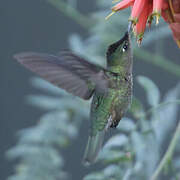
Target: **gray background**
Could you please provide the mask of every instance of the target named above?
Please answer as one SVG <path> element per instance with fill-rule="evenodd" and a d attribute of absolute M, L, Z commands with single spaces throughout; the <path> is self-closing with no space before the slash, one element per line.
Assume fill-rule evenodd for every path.
<path fill-rule="evenodd" d="M 1 81 L 0 90 L 0 160 L 0 180 L 6 179 L 13 171 L 13 162 L 8 161 L 5 156 L 5 151 L 14 145 L 17 140 L 16 134 L 17 130 L 34 125 L 35 125 L 38 119 L 43 112 L 27 104 L 24 99 L 26 95 L 40 93 L 40 91 L 32 88 L 28 80 L 34 75 L 23 68 L 12 59 L 13 54 L 23 51 L 56 52 L 62 49 L 68 48 L 68 36 L 72 33 L 76 33 L 81 34 L 84 38 L 88 34 L 78 25 L 51 6 L 44 0 L 18 0 L 14 1 L 10 0 L 1 0 L 0 3 L 0 83 Z M 153 66 L 146 64 L 141 61 L 135 61 L 134 66 L 134 75 L 142 74 L 151 78 L 159 85 L 161 92 L 165 92 L 177 83 L 178 78 L 167 73 Z M 84 124 L 81 133 L 83 138 L 73 144 L 65 154 L 69 157 L 66 163 L 66 167 L 73 175 L 73 179 L 79 179 L 89 170 L 84 168 L 78 163 L 81 158 L 87 138 L 86 124 Z M 180 54 L 171 38 L 167 38 L 164 42 L 169 48 L 163 53 L 173 61 L 179 63 L 178 58 Z M 95 5 L 93 1 L 78 0 L 78 8 L 81 12 L 86 13 L 91 10 L 95 10 Z M 135 84 L 134 92 L 142 97 L 143 91 Z M 149 47 L 150 50 L 156 49 L 156 45 L 154 44 Z"/>

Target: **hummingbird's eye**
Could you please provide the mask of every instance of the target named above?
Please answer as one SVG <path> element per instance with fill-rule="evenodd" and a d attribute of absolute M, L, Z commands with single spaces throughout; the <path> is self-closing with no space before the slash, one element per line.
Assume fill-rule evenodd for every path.
<path fill-rule="evenodd" d="M 123 45 L 122 51 L 125 52 L 127 50 L 128 46 L 128 42 L 124 42 L 126 43 Z"/>

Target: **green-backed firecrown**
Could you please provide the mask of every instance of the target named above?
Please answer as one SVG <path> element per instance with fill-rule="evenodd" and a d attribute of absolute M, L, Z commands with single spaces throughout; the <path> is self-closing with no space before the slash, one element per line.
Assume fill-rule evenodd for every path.
<path fill-rule="evenodd" d="M 107 67 L 106 69 L 88 62 L 85 59 L 81 58 L 70 52 L 64 51 L 58 54 L 57 56 L 48 54 L 27 52 L 14 55 L 15 59 L 23 65 L 43 78 L 55 85 L 66 90 L 74 95 L 86 100 L 91 98 L 93 95 L 90 114 L 91 126 L 90 133 L 84 157 L 84 162 L 89 163 L 94 163 L 102 145 L 105 132 L 110 128 L 116 127 L 128 108 L 131 102 L 132 90 L 132 69 L 133 63 L 131 49 L 130 38 L 128 33 L 125 33 L 124 38 L 109 46 L 107 53 Z"/>

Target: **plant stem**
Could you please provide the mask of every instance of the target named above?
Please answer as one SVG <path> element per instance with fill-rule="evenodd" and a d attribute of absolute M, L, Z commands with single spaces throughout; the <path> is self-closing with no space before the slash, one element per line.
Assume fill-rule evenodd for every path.
<path fill-rule="evenodd" d="M 157 180 L 158 177 L 161 172 L 166 164 L 170 161 L 168 160 L 171 160 L 172 157 L 175 149 L 175 147 L 177 143 L 178 139 L 180 135 L 180 120 L 178 124 L 178 125 L 171 141 L 165 154 L 161 161 L 156 170 L 150 179 L 151 180 Z"/>
<path fill-rule="evenodd" d="M 177 76 L 180 77 L 180 66 L 170 61 L 164 57 L 161 56 L 156 54 L 154 56 L 154 54 L 147 51 L 143 49 L 144 50 L 137 48 L 135 48 L 134 53 L 137 58 L 149 63 L 150 63 L 159 67 L 171 73 L 172 74 Z"/>
<path fill-rule="evenodd" d="M 67 3 L 62 0 L 47 0 L 47 2 L 54 6 L 56 8 L 67 16 L 74 20 L 74 21 L 80 25 L 84 28 L 87 29 L 94 25 L 95 21 L 91 19 L 93 18 L 87 17 L 86 16 L 82 14 L 74 8 Z"/>

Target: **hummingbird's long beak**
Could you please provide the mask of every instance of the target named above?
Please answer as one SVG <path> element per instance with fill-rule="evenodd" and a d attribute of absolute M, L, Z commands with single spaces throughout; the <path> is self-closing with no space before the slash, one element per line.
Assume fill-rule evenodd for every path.
<path fill-rule="evenodd" d="M 132 21 L 130 21 L 128 25 L 128 33 L 129 35 L 132 31 Z"/>

